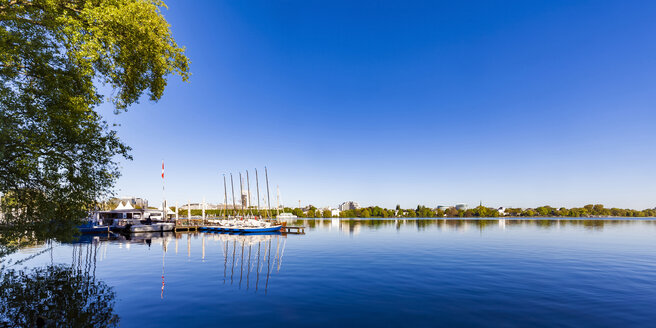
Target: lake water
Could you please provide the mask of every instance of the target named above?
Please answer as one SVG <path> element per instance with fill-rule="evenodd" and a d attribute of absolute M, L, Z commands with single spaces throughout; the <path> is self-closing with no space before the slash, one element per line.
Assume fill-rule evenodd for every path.
<path fill-rule="evenodd" d="M 71 298 L 89 298 L 76 305 L 66 300 L 67 311 L 80 320 L 93 308 L 113 315 L 97 319 L 117 323 L 122 327 L 156 326 L 167 327 L 194 326 L 275 327 L 344 327 L 348 326 L 409 327 L 443 326 L 448 327 L 583 327 L 656 327 L 656 220 L 599 220 L 581 221 L 559 220 L 427 220 L 306 220 L 289 222 L 307 227 L 305 235 L 263 235 L 245 236 L 210 233 L 181 233 L 132 235 L 131 239 L 85 236 L 80 243 L 41 245 L 12 254 L 4 261 L 7 268 L 19 270 L 51 266 L 58 273 L 41 275 L 71 284 L 69 275 L 78 275 Z M 36 289 L 56 289 L 55 296 L 69 292 L 53 283 L 45 286 L 42 279 L 36 279 Z"/>

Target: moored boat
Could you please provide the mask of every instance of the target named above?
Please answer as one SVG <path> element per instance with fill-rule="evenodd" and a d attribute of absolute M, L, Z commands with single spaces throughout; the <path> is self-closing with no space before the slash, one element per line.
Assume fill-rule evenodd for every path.
<path fill-rule="evenodd" d="M 83 234 L 101 233 L 110 231 L 109 226 L 103 225 L 94 225 L 93 222 L 89 222 L 78 226 L 78 230 Z"/>
<path fill-rule="evenodd" d="M 257 220 L 250 219 L 252 220 L 219 220 L 218 224 L 214 225 L 204 226 L 200 230 L 211 231 L 239 232 L 241 233 L 260 232 L 267 232 L 280 231 L 283 225 Z"/>
<path fill-rule="evenodd" d="M 297 216 L 291 213 L 284 212 L 279 214 L 276 217 L 276 219 L 293 219 L 298 218 Z"/>
<path fill-rule="evenodd" d="M 144 220 L 134 219 L 115 219 L 111 227 L 111 228 L 115 230 L 121 230 L 125 232 L 137 233 L 142 232 L 158 232 L 173 231 L 175 227 L 175 224 L 170 222 L 156 222 L 149 219 Z"/>

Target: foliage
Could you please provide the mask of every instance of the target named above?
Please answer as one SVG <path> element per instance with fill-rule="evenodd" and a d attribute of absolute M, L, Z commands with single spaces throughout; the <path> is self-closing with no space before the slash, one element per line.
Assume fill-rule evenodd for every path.
<path fill-rule="evenodd" d="M 416 209 L 403 209 L 399 206 L 394 210 L 382 208 L 378 206 L 340 212 L 340 217 L 345 218 L 382 218 L 393 217 L 412 218 L 457 217 L 468 218 L 487 217 L 494 218 L 502 216 L 513 217 L 625 217 L 652 217 L 656 216 L 656 209 L 646 209 L 641 211 L 628 209 L 607 209 L 602 205 L 599 204 L 595 205 L 587 205 L 581 208 L 575 208 L 569 209 L 563 208 L 557 209 L 550 206 L 543 206 L 535 208 L 506 208 L 504 214 L 500 214 L 499 209 L 486 207 L 482 205 L 472 209 L 462 210 L 458 210 L 453 207 L 449 208 L 444 211 L 427 207 L 419 204 Z"/>
<path fill-rule="evenodd" d="M 105 100 L 98 86 L 104 85 L 113 91 L 111 99 L 117 113 L 136 103 L 145 92 L 153 102 L 161 98 L 169 74 L 177 74 L 187 81 L 189 61 L 171 36 L 168 25 L 160 11 L 164 3 L 157 0 L 0 0 L 0 191 L 5 227 L 15 228 L 10 232 L 4 231 L 3 246 L 9 240 L 33 235 L 35 229 L 37 238 L 57 234 L 70 235 L 74 230 L 75 222 L 84 216 L 97 200 L 107 197 L 119 173 L 116 158 L 129 158 L 129 148 L 119 140 L 116 134 L 94 109 Z"/>
<path fill-rule="evenodd" d="M 498 209 L 481 206 L 472 209 L 458 210 L 453 207 L 449 208 L 444 211 L 433 209 L 423 205 L 418 205 L 416 209 L 388 209 L 376 206 L 344 211 L 340 212 L 340 218 L 392 218 L 396 217 L 407 218 L 437 218 L 450 217 L 475 218 L 479 217 L 494 218 L 502 216 Z M 656 209 L 646 209 L 641 211 L 628 209 L 607 209 L 602 205 L 597 204 L 571 209 L 562 208 L 558 209 L 550 206 L 543 206 L 535 208 L 505 208 L 505 217 L 590 217 L 594 216 L 605 217 L 656 217 Z M 305 214 L 301 208 L 284 208 L 284 212 L 292 213 L 300 218 L 330 218 L 333 214 L 328 210 L 320 210 L 312 206 Z M 275 216 L 275 210 L 268 211 L 251 209 L 243 210 L 235 210 L 227 209 L 227 215 L 236 215 L 251 214 L 263 217 L 270 217 Z M 206 216 L 213 217 L 224 215 L 224 210 L 206 210 Z M 197 217 L 201 216 L 203 210 L 191 210 L 192 216 Z M 187 210 L 179 209 L 179 214 L 182 218 L 187 216 Z"/>

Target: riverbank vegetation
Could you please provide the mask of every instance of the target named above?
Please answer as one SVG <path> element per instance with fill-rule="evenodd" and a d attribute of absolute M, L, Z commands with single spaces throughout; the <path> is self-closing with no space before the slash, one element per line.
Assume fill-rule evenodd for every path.
<path fill-rule="evenodd" d="M 572 218 L 601 217 L 656 217 L 656 209 L 635 210 L 631 209 L 607 208 L 600 204 L 594 205 L 590 204 L 582 207 L 571 208 L 544 206 L 533 208 L 504 208 L 500 209 L 481 206 L 470 209 L 457 209 L 453 207 L 442 210 L 420 205 L 413 209 L 403 209 L 398 205 L 394 210 L 375 206 L 343 211 L 339 213 L 339 218 L 431 218 L 454 217 L 466 218 L 529 217 L 568 217 Z M 225 210 L 205 210 L 206 217 L 220 217 L 227 214 L 228 216 L 250 214 L 263 217 L 275 217 L 277 212 L 291 213 L 300 218 L 333 218 L 331 211 L 310 206 L 309 208 L 286 208 L 278 210 L 259 210 L 253 209 L 235 210 L 229 209 Z M 202 216 L 202 210 L 193 209 L 190 214 L 194 217 Z M 185 217 L 189 214 L 186 209 L 178 209 L 179 217 Z"/>
<path fill-rule="evenodd" d="M 340 217 L 349 218 L 349 217 L 362 218 L 366 218 L 370 217 L 377 218 L 397 217 L 410 218 L 415 218 L 419 217 L 424 218 L 457 217 L 471 218 L 480 217 L 484 218 L 507 217 L 620 217 L 656 217 L 656 209 L 646 209 L 642 210 L 611 208 L 606 208 L 600 204 L 593 205 L 591 204 L 578 208 L 556 208 L 549 206 L 543 206 L 535 208 L 506 208 L 500 209 L 481 206 L 470 209 L 457 209 L 453 207 L 444 210 L 434 209 L 419 205 L 416 209 L 402 209 L 398 206 L 396 210 L 385 209 L 376 206 L 340 212 Z"/>

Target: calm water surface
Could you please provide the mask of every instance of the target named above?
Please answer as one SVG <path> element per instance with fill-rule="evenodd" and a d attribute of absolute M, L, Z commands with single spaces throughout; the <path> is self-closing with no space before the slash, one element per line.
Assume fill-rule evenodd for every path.
<path fill-rule="evenodd" d="M 131 239 L 102 236 L 86 237 L 76 244 L 41 245 L 12 254 L 6 264 L 9 268 L 23 270 L 60 263 L 92 281 L 106 284 L 115 293 L 105 301 L 110 303 L 121 327 L 155 326 L 170 327 L 188 326 L 291 327 L 379 326 L 384 327 L 416 326 L 595 327 L 656 327 L 656 221 L 605 220 L 585 221 L 551 220 L 306 220 L 289 222 L 307 226 L 306 235 L 268 235 L 246 236 L 200 233 L 133 235 Z M 92 291 L 74 297 L 93 297 L 99 288 L 85 288 Z"/>

